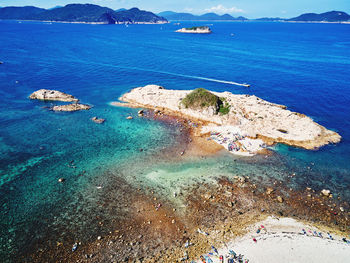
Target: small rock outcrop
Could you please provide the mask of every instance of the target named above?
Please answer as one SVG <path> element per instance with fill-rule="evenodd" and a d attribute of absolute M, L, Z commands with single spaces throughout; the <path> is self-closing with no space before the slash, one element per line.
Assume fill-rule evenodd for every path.
<path fill-rule="evenodd" d="M 105 119 L 101 118 L 94 117 L 90 119 L 92 120 L 92 121 L 98 124 L 101 124 L 105 122 Z"/>
<path fill-rule="evenodd" d="M 92 107 L 91 106 L 83 104 L 75 103 L 71 103 L 73 104 L 61 105 L 60 105 L 52 107 L 52 110 L 55 111 L 62 111 L 69 112 L 83 110 L 88 110 Z"/>
<path fill-rule="evenodd" d="M 64 93 L 56 90 L 51 90 L 41 89 L 37 91 L 36 91 L 29 96 L 30 99 L 45 100 L 53 101 L 72 102 L 78 102 L 78 99 L 73 96 L 69 94 Z"/>
<path fill-rule="evenodd" d="M 184 33 L 191 33 L 208 34 L 212 33 L 211 29 L 209 27 L 205 26 L 201 26 L 199 27 L 183 28 L 180 29 L 175 32 Z"/>

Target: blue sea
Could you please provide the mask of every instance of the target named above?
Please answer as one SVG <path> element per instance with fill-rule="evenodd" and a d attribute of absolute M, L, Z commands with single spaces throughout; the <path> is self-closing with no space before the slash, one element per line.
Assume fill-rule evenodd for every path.
<path fill-rule="evenodd" d="M 87 241 L 96 239 L 96 235 L 113 230 L 113 223 L 121 214 L 114 206 L 120 194 L 120 180 L 131 185 L 151 190 L 165 196 L 194 183 L 213 180 L 221 176 L 247 175 L 258 182 L 283 181 L 292 173 L 298 175 L 288 184 L 297 190 L 310 186 L 317 190 L 329 189 L 344 200 L 350 200 L 350 25 L 341 24 L 239 22 L 183 22 L 179 25 L 101 25 L 0 21 L 0 61 L 4 62 L 0 67 L 0 259 L 10 262 L 17 256 L 35 247 L 37 243 Z M 174 162 L 162 151 L 170 151 L 181 135 L 181 130 L 167 123 L 144 118 L 137 118 L 137 109 L 113 107 L 110 103 L 129 90 L 146 84 L 157 84 L 169 89 L 192 89 L 200 87 L 215 91 L 228 91 L 239 94 L 252 94 L 275 103 L 287 105 L 290 110 L 306 114 L 322 125 L 339 133 L 343 138 L 340 144 L 326 146 L 317 151 L 308 151 L 282 145 L 274 147 L 275 154 L 266 159 L 261 157 L 245 158 L 223 153 L 215 157 L 186 159 L 181 162 Z M 92 110 L 70 113 L 56 113 L 49 110 L 53 103 L 29 100 L 28 95 L 41 88 L 58 90 L 74 95 L 84 103 L 93 105 Z M 209 25 L 214 33 L 208 35 L 174 33 L 178 27 Z M 89 119 L 94 116 L 105 118 L 106 122 L 100 126 Z M 223 83 L 226 81 L 249 83 L 250 88 Z M 103 228 L 97 225 L 95 216 L 105 223 Z M 62 185 L 56 181 L 61 177 L 67 179 Z M 134 120 L 125 120 L 130 115 L 134 116 Z"/>

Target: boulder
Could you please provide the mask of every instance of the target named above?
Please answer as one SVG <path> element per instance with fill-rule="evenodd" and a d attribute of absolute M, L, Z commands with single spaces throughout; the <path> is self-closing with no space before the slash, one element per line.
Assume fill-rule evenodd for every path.
<path fill-rule="evenodd" d="M 52 107 L 52 110 L 55 111 L 64 111 L 69 112 L 83 110 L 87 110 L 91 109 L 91 106 L 83 104 L 75 103 L 71 103 L 73 104 L 61 105 L 60 105 Z"/>
<path fill-rule="evenodd" d="M 64 93 L 56 90 L 51 90 L 41 89 L 37 91 L 36 91 L 29 96 L 30 99 L 45 100 L 54 101 L 73 102 L 78 102 L 78 99 L 73 96 L 69 94 Z"/>
<path fill-rule="evenodd" d="M 322 195 L 325 196 L 329 197 L 331 193 L 331 191 L 326 189 L 323 189 L 321 192 Z"/>

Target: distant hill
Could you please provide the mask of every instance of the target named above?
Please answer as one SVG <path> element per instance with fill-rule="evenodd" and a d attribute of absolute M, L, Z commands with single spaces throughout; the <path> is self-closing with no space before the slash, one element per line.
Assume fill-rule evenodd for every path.
<path fill-rule="evenodd" d="M 15 19 L 22 19 L 24 20 L 34 16 L 47 10 L 44 9 L 31 6 L 26 6 L 24 7 L 6 7 L 0 8 L 0 19 L 10 19 L 8 20 Z"/>
<path fill-rule="evenodd" d="M 133 8 L 131 9 L 117 12 L 114 14 L 114 18 L 116 21 L 116 23 L 122 23 L 126 21 L 130 22 L 131 23 L 139 23 L 143 22 L 154 23 L 168 22 L 165 18 L 157 16 L 151 12 L 141 10 L 137 8 Z"/>
<path fill-rule="evenodd" d="M 288 19 L 279 18 L 279 17 L 272 18 L 266 17 L 262 17 L 264 18 L 253 19 L 256 21 L 264 21 L 269 22 L 280 21 L 284 21 Z"/>
<path fill-rule="evenodd" d="M 216 21 L 233 20 L 237 20 L 242 21 L 249 20 L 246 18 L 241 16 L 236 18 L 228 14 L 220 15 L 213 13 L 208 13 L 201 15 L 194 15 L 190 13 L 178 13 L 170 11 L 166 11 L 158 14 L 159 15 L 164 17 L 169 20 L 180 20 L 184 21 L 185 20 L 194 21 L 198 21 L 202 20 L 211 21 L 218 20 Z"/>
<path fill-rule="evenodd" d="M 312 13 L 308 13 L 300 15 L 300 16 L 289 19 L 287 20 L 290 21 L 303 21 L 308 22 L 315 21 L 322 22 L 320 21 L 329 22 L 340 22 L 349 21 L 350 19 L 350 15 L 347 14 L 347 13 L 339 11 L 331 11 L 329 12 L 322 13 L 320 14 Z"/>
<path fill-rule="evenodd" d="M 137 8 L 133 8 L 129 10 L 123 9 L 119 11 L 115 11 L 109 8 L 91 4 L 70 4 L 63 7 L 59 7 L 52 9 L 47 9 L 49 10 L 33 7 L 10 7 L 0 8 L 0 19 L 32 20 L 47 21 L 77 22 L 100 23 L 112 24 L 119 23 L 167 23 L 166 19 L 158 16 L 150 12 L 144 11 Z"/>

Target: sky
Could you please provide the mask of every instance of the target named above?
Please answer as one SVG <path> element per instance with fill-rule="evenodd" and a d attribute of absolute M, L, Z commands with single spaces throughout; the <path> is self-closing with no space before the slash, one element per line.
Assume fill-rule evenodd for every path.
<path fill-rule="evenodd" d="M 11 6 L 20 6 L 31 5 L 44 8 L 50 8 L 56 6 L 63 6 L 70 3 L 90 3 L 108 7 L 113 9 L 139 7 L 138 8 L 158 13 L 162 11 L 189 12 L 195 14 L 201 14 L 209 12 L 214 12 L 220 14 L 228 13 L 235 16 L 241 15 L 250 18 L 267 17 L 275 17 L 290 18 L 305 13 L 311 12 L 320 13 L 335 10 L 350 13 L 350 0 L 82 0 L 0 0 L 0 7 Z"/>

